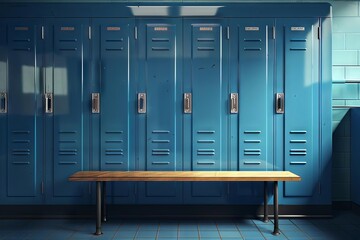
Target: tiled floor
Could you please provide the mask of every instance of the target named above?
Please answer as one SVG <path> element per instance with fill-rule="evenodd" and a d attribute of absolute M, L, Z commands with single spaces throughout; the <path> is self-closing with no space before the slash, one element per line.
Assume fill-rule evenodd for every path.
<path fill-rule="evenodd" d="M 209 240 L 222 239 L 226 240 L 241 239 L 251 240 L 272 239 L 276 239 L 281 240 L 285 239 L 298 240 L 308 239 L 335 240 L 360 239 L 360 216 L 349 212 L 338 212 L 334 218 L 326 219 L 280 219 L 281 236 L 272 236 L 273 222 L 265 223 L 259 220 L 240 219 L 236 220 L 223 220 L 213 219 L 193 221 L 191 220 L 161 220 L 157 221 L 131 220 L 126 221 L 115 219 L 110 219 L 107 223 L 103 224 L 103 235 L 99 236 L 91 235 L 94 230 L 95 224 L 94 220 L 69 219 L 42 219 L 0 220 L 0 240 L 43 240 L 47 239 L 51 240 L 80 239 L 113 239 L 120 240 L 139 239 L 148 240 L 152 239 L 161 240 L 167 240 L 182 239 L 187 240 L 196 239 Z"/>

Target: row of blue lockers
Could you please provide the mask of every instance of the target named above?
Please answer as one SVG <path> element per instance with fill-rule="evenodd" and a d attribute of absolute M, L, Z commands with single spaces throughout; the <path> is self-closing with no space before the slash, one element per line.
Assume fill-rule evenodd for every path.
<path fill-rule="evenodd" d="M 169 170 L 221 170 L 290 170 L 302 176 L 302 182 L 281 184 L 280 193 L 281 204 L 330 204 L 331 107 L 330 51 L 331 27 L 329 18 L 314 17 L 310 18 L 151 18 L 0 18 L 0 92 L 1 100 L 0 117 L 1 139 L 0 154 L 0 204 L 84 204 L 93 202 L 93 186 L 89 184 L 68 182 L 67 177 L 79 170 Z M 114 203 L 167 204 L 232 204 L 261 202 L 262 183 L 117 183 L 108 185 L 109 200 Z M 330 8 L 325 3 L 322 8 Z"/>

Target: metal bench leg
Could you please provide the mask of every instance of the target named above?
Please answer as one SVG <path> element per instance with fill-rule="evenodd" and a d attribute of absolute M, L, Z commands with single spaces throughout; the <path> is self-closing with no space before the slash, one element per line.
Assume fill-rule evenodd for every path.
<path fill-rule="evenodd" d="M 274 181 L 274 230 L 272 234 L 275 235 L 279 235 L 280 233 L 279 227 L 278 210 L 278 182 L 276 181 Z"/>
<path fill-rule="evenodd" d="M 101 208 L 102 208 L 101 201 L 102 196 L 101 192 L 101 187 L 102 183 L 99 181 L 97 181 L 96 184 L 96 232 L 93 234 L 97 235 L 101 235 L 102 234 L 101 227 L 101 215 L 102 217 Z"/>
<path fill-rule="evenodd" d="M 264 215 L 263 222 L 267 222 L 269 221 L 268 216 L 268 203 L 267 188 L 267 184 L 268 184 L 265 180 L 264 185 Z"/>
<path fill-rule="evenodd" d="M 102 221 L 105 222 L 107 221 L 106 203 L 106 182 L 104 182 L 106 181 L 102 182 Z"/>

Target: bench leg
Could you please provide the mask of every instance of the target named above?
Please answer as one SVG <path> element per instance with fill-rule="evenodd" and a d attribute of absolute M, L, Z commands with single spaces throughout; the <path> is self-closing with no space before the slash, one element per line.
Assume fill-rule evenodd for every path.
<path fill-rule="evenodd" d="M 99 181 L 97 181 L 96 184 L 96 232 L 93 234 L 97 235 L 101 235 L 102 234 L 101 227 L 101 215 L 102 217 L 101 208 L 102 208 L 101 201 L 102 196 L 101 192 L 102 192 L 101 186 L 102 188 L 102 183 Z"/>
<path fill-rule="evenodd" d="M 105 222 L 107 221 L 106 203 L 106 182 L 104 182 L 106 181 L 102 182 L 102 221 Z"/>
<path fill-rule="evenodd" d="M 280 233 L 279 227 L 278 210 L 278 183 L 276 180 L 274 183 L 274 230 L 272 234 L 275 235 L 279 235 Z"/>
<path fill-rule="evenodd" d="M 267 188 L 267 184 L 268 184 L 265 180 L 264 185 L 264 215 L 263 222 L 267 222 L 269 221 L 268 216 L 268 203 Z"/>

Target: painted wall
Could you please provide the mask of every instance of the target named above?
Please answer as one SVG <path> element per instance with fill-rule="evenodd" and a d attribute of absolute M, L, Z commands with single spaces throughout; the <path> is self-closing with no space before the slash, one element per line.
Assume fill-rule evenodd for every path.
<path fill-rule="evenodd" d="M 356 1 L 328 1 L 318 0 L 316 1 L 329 2 L 333 5 L 333 101 L 333 106 L 360 106 L 360 96 L 359 83 L 354 83 L 354 81 L 360 81 L 360 2 Z M 350 119 L 350 113 L 347 108 L 333 108 L 333 180 L 332 184 L 333 188 L 333 201 L 347 201 L 351 199 L 350 192 L 350 142 L 351 138 Z M 152 0 L 137 1 L 129 0 L 78 0 L 76 2 L 148 2 Z M 287 1 L 259 0 L 255 2 L 311 2 L 312 1 L 293 0 Z M 73 0 L 37 0 L 37 2 L 74 2 Z M 250 0 L 227 0 L 227 2 L 254 2 Z M 12 2 L 33 2 L 33 0 L 13 0 Z M 193 2 L 193 0 L 172 0 L 178 2 Z M 169 0 L 157 0 L 157 2 L 169 2 Z M 9 0 L 0 0 L 0 2 L 9 2 Z M 221 1 L 211 1 L 215 3 Z"/>

